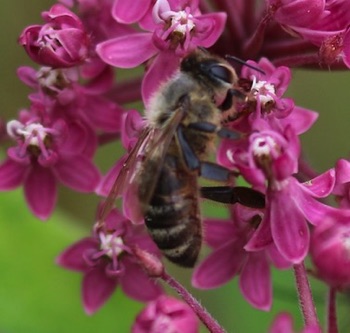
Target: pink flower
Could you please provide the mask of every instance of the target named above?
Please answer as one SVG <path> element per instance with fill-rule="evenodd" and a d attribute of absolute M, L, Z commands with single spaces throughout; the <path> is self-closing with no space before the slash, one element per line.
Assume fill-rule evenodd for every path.
<path fill-rule="evenodd" d="M 332 287 L 342 289 L 349 288 L 350 284 L 350 220 L 346 223 L 340 223 L 336 220 L 331 218 L 326 220 L 323 224 L 317 226 L 312 230 L 310 252 L 312 260 L 316 268 L 315 275 Z"/>
<path fill-rule="evenodd" d="M 0 166 L 0 190 L 4 191 L 16 188 L 23 183 L 25 196 L 28 204 L 34 215 L 42 219 L 47 219 L 51 214 L 55 206 L 57 194 L 57 185 L 58 181 L 75 190 L 83 192 L 93 192 L 100 179 L 100 173 L 91 160 L 91 148 L 86 146 L 96 145 L 90 139 L 89 133 L 86 132 L 87 128 L 78 123 L 72 122 L 68 124 L 62 120 L 45 119 L 23 111 L 20 116 L 20 121 L 16 120 L 10 121 L 7 126 L 8 134 L 17 141 L 17 146 L 9 148 L 8 157 Z"/>
<path fill-rule="evenodd" d="M 336 196 L 337 197 L 337 201 L 342 208 L 350 208 L 350 162 L 344 159 L 341 159 L 337 161 L 335 168 L 336 177 L 336 181 L 335 186 L 333 192 Z"/>
<path fill-rule="evenodd" d="M 155 300 L 149 303 L 141 313 L 137 316 L 132 328 L 132 333 L 199 333 L 199 323 L 197 317 L 188 305 L 174 298 L 168 296 L 162 295 Z"/>
<path fill-rule="evenodd" d="M 182 57 L 199 46 L 204 47 L 211 47 L 219 37 L 223 30 L 226 17 L 225 13 L 204 14 L 203 16 L 198 9 L 198 1 L 194 1 L 188 2 L 183 0 L 177 1 L 157 0 L 153 8 L 152 15 L 152 20 L 147 21 L 147 24 L 142 26 L 149 32 L 141 32 L 114 38 L 99 44 L 96 49 L 102 60 L 113 66 L 124 68 L 131 68 L 139 65 L 152 58 L 151 62 L 142 83 L 142 93 L 143 99 L 146 103 L 149 98 L 158 87 L 160 83 L 172 75 L 178 67 L 179 61 Z"/>
<path fill-rule="evenodd" d="M 276 316 L 276 317 L 269 331 L 269 333 L 294 333 L 292 317 L 287 313 L 281 313 Z M 308 325 L 300 332 L 303 333 L 321 333 L 321 329 L 319 326 L 315 325 Z"/>
<path fill-rule="evenodd" d="M 144 231 L 142 226 L 135 227 L 118 212 L 113 209 L 105 221 L 105 225 L 96 228 L 93 236 L 85 238 L 72 245 L 68 248 L 58 257 L 57 262 L 59 265 L 67 269 L 77 271 L 83 273 L 82 290 L 83 307 L 88 314 L 92 314 L 100 308 L 114 292 L 118 285 L 120 285 L 124 293 L 130 297 L 140 301 L 149 301 L 158 297 L 162 292 L 160 287 L 152 280 L 147 275 L 139 264 L 137 259 L 133 254 L 133 247 L 139 247 L 153 253 L 158 253 L 155 245 L 150 238 Z"/>
<path fill-rule="evenodd" d="M 248 252 L 243 248 L 254 232 L 256 227 L 260 222 L 263 214 L 261 212 L 244 207 L 236 204 L 232 210 L 232 216 L 230 221 L 214 220 L 209 220 L 205 222 L 205 228 L 206 232 L 205 237 L 206 241 L 214 250 L 195 270 L 192 279 L 192 283 L 195 287 L 207 289 L 217 287 L 226 283 L 235 276 L 239 274 L 239 283 L 241 291 L 247 301 L 256 308 L 263 310 L 269 310 L 272 303 L 272 284 L 269 265 L 271 261 L 280 269 L 289 267 L 290 263 L 283 259 L 272 245 L 265 250 L 257 252 Z"/>
<path fill-rule="evenodd" d="M 26 28 L 22 33 L 19 39 L 19 43 L 23 46 L 32 60 L 42 65 L 54 67 L 70 67 L 78 65 L 85 61 L 88 55 L 89 39 L 80 20 L 76 15 L 60 4 L 56 4 L 47 12 L 43 12 L 42 17 L 47 22 L 43 25 L 33 25 Z"/>
<path fill-rule="evenodd" d="M 106 98 L 104 94 L 109 91 L 113 83 L 114 76 L 111 70 L 107 68 L 94 78 L 83 85 L 79 83 L 79 73 L 76 68 L 60 69 L 55 69 L 48 67 L 42 67 L 37 71 L 30 67 L 22 67 L 18 69 L 17 73 L 21 80 L 30 87 L 38 91 L 31 94 L 29 98 L 36 100 L 44 99 L 45 103 L 50 104 L 51 114 L 63 117 L 69 121 L 72 119 L 77 119 L 89 125 L 92 129 L 115 133 L 120 132 L 121 121 L 121 117 L 124 111 L 122 107 Z"/>

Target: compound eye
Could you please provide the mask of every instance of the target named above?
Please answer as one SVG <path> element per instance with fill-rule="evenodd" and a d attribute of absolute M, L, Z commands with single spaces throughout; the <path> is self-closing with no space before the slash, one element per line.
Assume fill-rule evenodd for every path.
<path fill-rule="evenodd" d="M 220 65 L 212 65 L 210 68 L 210 72 L 213 78 L 223 81 L 226 83 L 232 84 L 234 81 L 234 79 L 232 73 L 227 67 Z"/>

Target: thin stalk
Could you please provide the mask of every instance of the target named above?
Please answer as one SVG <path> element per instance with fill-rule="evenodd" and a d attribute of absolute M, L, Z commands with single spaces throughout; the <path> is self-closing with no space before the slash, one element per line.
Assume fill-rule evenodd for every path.
<path fill-rule="evenodd" d="M 303 316 L 304 322 L 306 326 L 310 325 L 319 325 L 319 321 L 317 316 L 316 309 L 314 304 L 311 290 L 305 267 L 304 262 L 293 266 L 299 302 L 300 308 Z"/>
<path fill-rule="evenodd" d="M 159 277 L 165 282 L 181 296 L 186 303 L 190 306 L 197 315 L 202 322 L 208 329 L 212 333 L 224 333 L 226 332 L 219 324 L 209 313 L 199 302 L 198 300 L 193 297 L 189 291 L 171 276 L 165 272 Z"/>
<path fill-rule="evenodd" d="M 328 330 L 326 331 L 329 333 L 338 333 L 337 319 L 336 308 L 336 289 L 332 287 L 330 287 L 328 292 L 327 307 Z"/>

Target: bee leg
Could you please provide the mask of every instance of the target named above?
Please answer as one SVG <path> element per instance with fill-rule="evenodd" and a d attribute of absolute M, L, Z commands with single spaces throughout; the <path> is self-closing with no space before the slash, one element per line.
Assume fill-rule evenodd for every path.
<path fill-rule="evenodd" d="M 218 164 L 210 162 L 201 162 L 200 169 L 200 174 L 202 177 L 207 179 L 226 183 L 230 181 L 235 175 L 232 171 Z"/>
<path fill-rule="evenodd" d="M 223 111 L 229 110 L 233 105 L 233 99 L 234 97 L 238 97 L 240 98 L 244 97 L 244 94 L 239 91 L 235 89 L 229 89 L 224 100 L 219 107 L 220 110 Z"/>
<path fill-rule="evenodd" d="M 247 187 L 241 187 L 219 186 L 214 187 L 201 187 L 201 197 L 217 202 L 227 204 L 232 204 L 239 203 L 245 206 L 252 208 L 261 209 L 265 207 L 265 197 L 263 193 L 257 191 Z"/>
<path fill-rule="evenodd" d="M 216 132 L 219 137 L 229 139 L 239 139 L 241 135 L 237 132 L 236 132 L 224 127 L 220 128 L 213 124 L 208 122 L 196 122 L 188 125 L 188 128 L 194 129 L 202 132 L 209 133 L 214 133 Z"/>
<path fill-rule="evenodd" d="M 187 141 L 183 133 L 183 127 L 179 126 L 177 130 L 177 138 L 185 160 L 187 167 L 191 170 L 199 170 L 200 168 L 200 161 L 196 155 Z"/>

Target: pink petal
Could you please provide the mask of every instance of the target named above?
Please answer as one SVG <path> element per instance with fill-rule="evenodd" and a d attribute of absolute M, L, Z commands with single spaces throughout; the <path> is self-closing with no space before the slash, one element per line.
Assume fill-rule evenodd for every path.
<path fill-rule="evenodd" d="M 195 33 L 191 40 L 193 44 L 197 46 L 201 46 L 207 48 L 213 45 L 218 39 L 221 35 L 225 27 L 226 22 L 227 14 L 222 12 L 218 12 L 216 13 L 206 14 L 196 17 L 196 26 Z"/>
<path fill-rule="evenodd" d="M 118 280 L 114 278 L 111 278 L 106 275 L 104 266 L 100 266 L 91 270 L 85 274 L 83 279 L 82 286 L 82 294 L 84 309 L 86 313 L 90 315 L 97 311 L 110 297 L 113 293 L 117 286 Z"/>
<path fill-rule="evenodd" d="M 229 243 L 214 251 L 202 262 L 199 265 L 195 270 L 192 277 L 192 285 L 197 288 L 206 289 L 214 288 L 222 285 L 229 281 L 238 273 L 246 256 L 246 252 L 242 249 L 241 244 L 233 243 Z"/>
<path fill-rule="evenodd" d="M 103 61 L 113 66 L 123 68 L 132 68 L 141 64 L 156 54 L 158 50 L 153 44 L 151 33 L 136 33 L 108 40 L 97 45 L 96 51 Z"/>
<path fill-rule="evenodd" d="M 27 166 L 17 163 L 10 159 L 6 159 L 0 166 L 0 190 L 3 191 L 11 190 L 21 185 L 22 184 L 27 170 Z"/>
<path fill-rule="evenodd" d="M 293 327 L 293 323 L 292 318 L 289 314 L 285 313 L 281 313 L 275 318 L 274 322 L 269 331 L 271 333 L 292 333 L 294 332 Z"/>
<path fill-rule="evenodd" d="M 121 276 L 120 280 L 121 286 L 123 290 L 126 294 L 134 299 L 141 301 L 150 301 L 155 299 L 162 294 L 162 288 L 158 285 L 156 281 L 147 276 L 147 275 L 140 265 L 133 262 L 128 258 L 125 258 L 123 261 L 125 265 L 125 274 Z"/>
<path fill-rule="evenodd" d="M 24 193 L 28 204 L 30 208 L 34 215 L 43 220 L 46 220 L 51 214 L 55 206 L 57 195 L 56 180 L 51 170 L 47 168 L 43 168 L 37 165 L 33 167 L 24 183 Z"/>
<path fill-rule="evenodd" d="M 117 22 L 128 24 L 138 22 L 146 13 L 149 9 L 151 2 L 150 0 L 127 1 L 123 0 L 115 0 L 112 9 L 112 15 Z"/>
<path fill-rule="evenodd" d="M 293 194 L 290 186 L 286 186 L 283 190 L 271 193 L 271 200 L 269 210 L 272 236 L 275 244 L 280 253 L 288 260 L 296 264 L 301 262 L 307 254 L 309 243 L 309 229 L 305 218 L 302 212 L 297 207 L 293 199 Z"/>
<path fill-rule="evenodd" d="M 174 73 L 178 69 L 180 61 L 180 58 L 176 56 L 173 52 L 164 51 L 159 53 L 157 57 L 153 61 L 151 66 L 145 74 L 142 83 L 142 98 L 146 106 L 151 96 L 158 90 L 162 83 L 168 80 Z"/>
<path fill-rule="evenodd" d="M 302 184 L 302 187 L 303 191 L 307 192 L 314 197 L 321 198 L 329 196 L 331 194 L 334 187 L 336 178 L 335 175 L 335 169 L 331 169 L 316 177 L 309 181 Z"/>
<path fill-rule="evenodd" d="M 270 271 L 268 262 L 264 254 L 260 253 L 253 253 L 249 255 L 248 259 L 241 272 L 239 282 L 241 291 L 247 301 L 252 305 L 260 310 L 269 311 L 271 307 L 272 301 L 272 289 Z"/>
<path fill-rule="evenodd" d="M 100 180 L 100 174 L 98 170 L 93 163 L 89 159 L 84 156 L 76 156 L 69 159 L 61 160 L 57 163 L 54 169 L 56 175 L 60 181 L 65 185 L 75 190 L 82 192 L 90 192 L 94 191 Z"/>
<path fill-rule="evenodd" d="M 22 66 L 17 69 L 17 74 L 21 81 L 25 83 L 28 86 L 32 88 L 37 88 L 38 86 L 37 75 L 36 77 L 37 72 L 35 69 L 28 66 Z"/>
<path fill-rule="evenodd" d="M 84 259 L 84 253 L 89 250 L 98 248 L 99 244 L 96 239 L 90 238 L 92 237 L 87 237 L 75 243 L 66 249 L 57 257 L 56 262 L 59 265 L 67 269 L 84 272 L 88 268 Z"/>
<path fill-rule="evenodd" d="M 341 184 L 350 182 L 350 162 L 344 159 L 339 159 L 341 160 L 338 160 L 335 167 L 336 175 L 336 180 L 337 184 Z"/>
<path fill-rule="evenodd" d="M 307 109 L 302 108 L 298 106 L 295 106 L 292 112 L 288 117 L 281 119 L 280 120 L 283 125 L 284 123 L 284 127 L 290 124 L 296 133 L 298 135 L 299 135 L 308 131 L 318 118 L 318 113 Z"/>
<path fill-rule="evenodd" d="M 271 244 L 266 250 L 268 254 L 270 259 L 274 265 L 276 267 L 281 270 L 290 268 L 292 265 L 292 263 L 285 259 L 279 252 L 274 244 Z"/>
<path fill-rule="evenodd" d="M 221 246 L 228 241 L 232 241 L 235 237 L 235 228 L 234 224 L 228 221 L 224 220 L 208 220 L 204 222 L 205 240 L 208 245 L 213 248 L 217 248 Z"/>
<path fill-rule="evenodd" d="M 253 252 L 261 250 L 265 248 L 273 242 L 273 241 L 271 233 L 270 221 L 267 213 L 259 225 L 259 226 L 250 239 L 244 247 L 245 250 L 248 251 Z"/>

